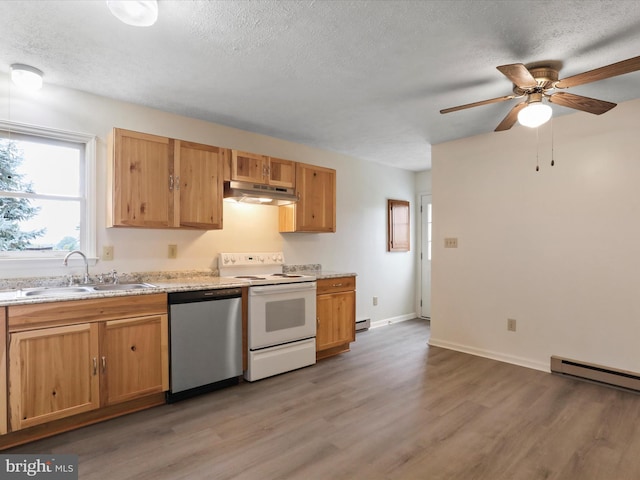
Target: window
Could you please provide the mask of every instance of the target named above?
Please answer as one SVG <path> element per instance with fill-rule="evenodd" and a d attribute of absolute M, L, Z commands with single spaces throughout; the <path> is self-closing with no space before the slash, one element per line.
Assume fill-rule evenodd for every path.
<path fill-rule="evenodd" d="M 89 256 L 95 256 L 95 137 L 50 129 L 0 122 L 0 263 L 9 260 L 58 259 L 74 249 L 80 249 Z"/>
<path fill-rule="evenodd" d="M 388 199 L 388 240 L 387 251 L 394 252 L 406 252 L 410 250 L 410 204 L 408 201 Z"/>

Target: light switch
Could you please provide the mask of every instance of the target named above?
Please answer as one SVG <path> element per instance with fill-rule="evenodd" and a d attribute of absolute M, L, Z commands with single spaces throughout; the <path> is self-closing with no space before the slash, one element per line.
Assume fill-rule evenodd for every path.
<path fill-rule="evenodd" d="M 444 239 L 444 244 L 445 248 L 458 248 L 458 241 L 457 237 L 448 237 Z"/>
<path fill-rule="evenodd" d="M 177 245 L 175 244 L 170 244 L 168 247 L 168 258 L 171 259 L 176 259 L 177 257 Z"/>
<path fill-rule="evenodd" d="M 102 260 L 105 261 L 109 261 L 113 260 L 114 256 L 114 247 L 112 246 L 104 246 L 103 249 Z"/>

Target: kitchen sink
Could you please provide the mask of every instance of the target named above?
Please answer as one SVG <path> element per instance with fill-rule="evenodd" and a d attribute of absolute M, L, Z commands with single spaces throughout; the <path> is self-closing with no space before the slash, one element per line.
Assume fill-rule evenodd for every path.
<path fill-rule="evenodd" d="M 93 286 L 93 290 L 98 291 L 117 291 L 136 290 L 148 288 L 156 288 L 156 286 L 152 284 L 144 283 L 123 283 L 121 284 L 105 284 L 97 285 Z"/>
<path fill-rule="evenodd" d="M 27 297 L 36 296 L 56 297 L 91 293 L 96 292 L 92 286 L 70 286 L 68 287 L 45 287 L 24 289 L 20 291 L 19 295 Z"/>
<path fill-rule="evenodd" d="M 23 289 L 18 292 L 18 296 L 25 297 L 63 297 L 95 293 L 100 292 L 121 291 L 138 290 L 148 288 L 156 288 L 155 285 L 147 283 L 123 283 L 121 284 L 109 284 L 87 285 L 76 285 L 64 287 L 44 287 Z"/>

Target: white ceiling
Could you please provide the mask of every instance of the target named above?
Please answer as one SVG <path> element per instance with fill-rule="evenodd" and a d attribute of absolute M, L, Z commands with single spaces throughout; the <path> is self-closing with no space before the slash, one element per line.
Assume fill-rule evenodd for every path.
<path fill-rule="evenodd" d="M 5 1 L 0 2 L 0 72 L 8 72 L 11 63 L 26 63 L 44 71 L 46 82 L 338 152 L 359 158 L 416 171 L 431 168 L 430 145 L 492 131 L 517 100 L 441 115 L 442 108 L 511 94 L 512 83 L 496 70 L 497 65 L 553 60 L 563 62 L 560 78 L 640 55 L 640 4 L 637 0 L 593 1 L 479 1 L 326 0 L 184 1 L 159 0 L 159 21 L 150 28 L 127 27 L 110 14 L 104 1 Z M 572 89 L 574 93 L 619 103 L 640 97 L 640 71 Z M 553 106 L 555 115 L 571 112 L 563 107 Z"/>

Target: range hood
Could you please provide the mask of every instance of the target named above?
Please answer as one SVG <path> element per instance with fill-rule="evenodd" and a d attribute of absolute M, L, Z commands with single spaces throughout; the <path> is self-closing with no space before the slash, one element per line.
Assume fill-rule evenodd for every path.
<path fill-rule="evenodd" d="M 297 202 L 298 199 L 293 188 L 289 188 L 283 187 L 245 182 L 232 181 L 224 183 L 224 197 L 225 201 L 236 201 L 236 202 L 278 206 L 291 204 Z"/>

